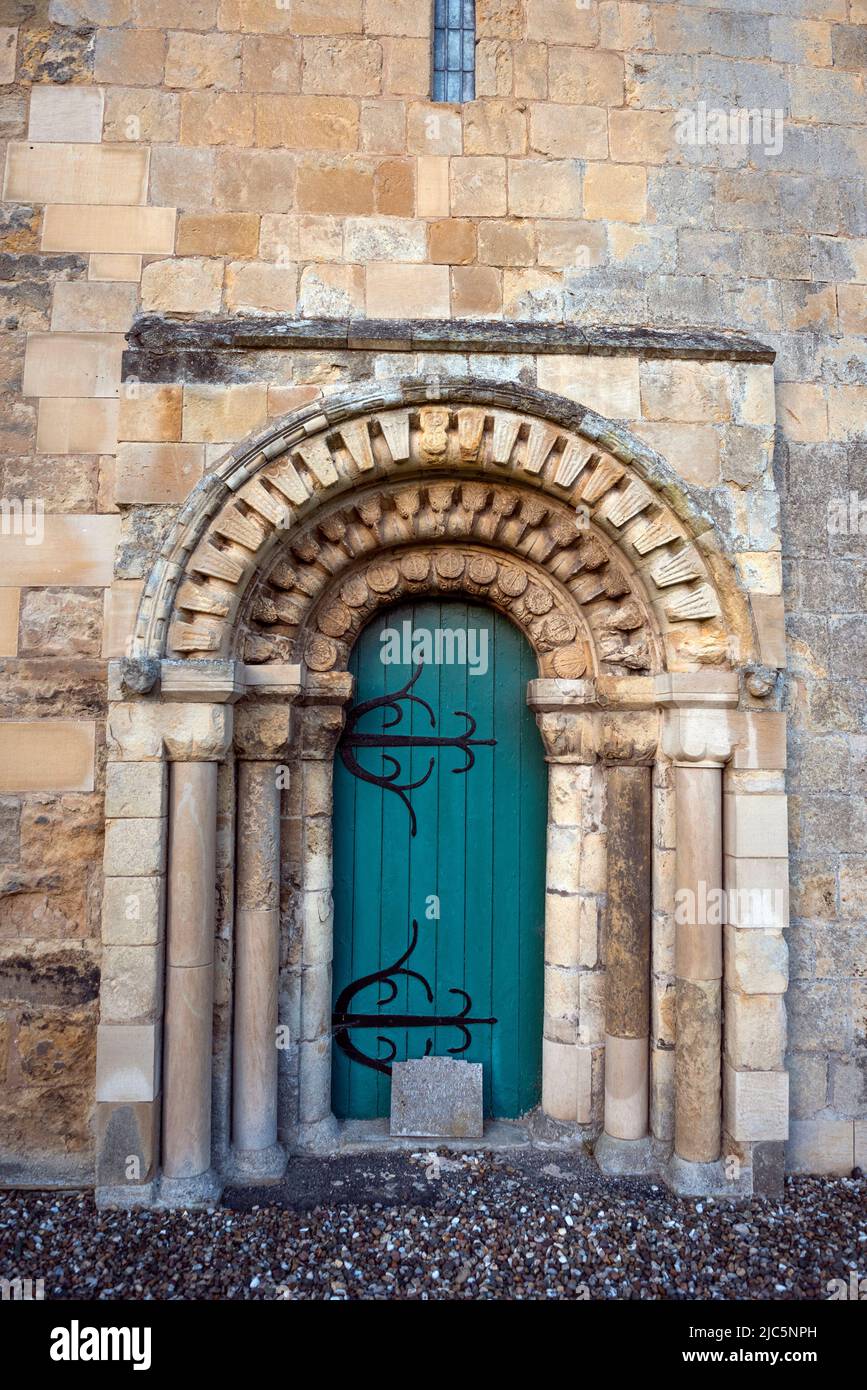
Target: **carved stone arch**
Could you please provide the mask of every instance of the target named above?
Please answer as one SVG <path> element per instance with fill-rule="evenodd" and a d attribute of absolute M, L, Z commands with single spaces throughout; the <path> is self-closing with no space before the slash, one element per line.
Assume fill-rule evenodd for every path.
<path fill-rule="evenodd" d="M 408 483 L 369 487 L 353 495 L 349 503 L 327 508 L 309 525 L 287 539 L 270 569 L 251 587 L 238 615 L 234 654 L 252 664 L 305 660 L 312 641 L 311 670 L 339 669 L 367 616 L 382 602 L 401 596 L 461 592 L 479 597 L 512 616 L 526 634 L 539 659 L 540 675 L 577 676 L 658 672 L 663 668 L 663 642 L 641 575 L 596 526 L 578 527 L 575 514 L 563 504 L 516 485 L 478 480 L 463 482 L 437 476 Z"/>
<path fill-rule="evenodd" d="M 756 647 L 749 604 L 725 555 L 725 542 L 697 491 L 681 481 L 657 454 L 626 431 L 579 405 L 531 388 L 494 386 L 472 380 L 424 381 L 343 394 L 308 406 L 237 447 L 192 493 L 164 542 L 140 604 L 133 654 L 140 657 L 204 658 L 234 654 L 245 598 L 288 550 L 311 541 L 311 526 L 338 526 L 340 507 L 355 507 L 359 526 L 375 531 L 376 493 L 397 486 L 394 516 L 400 516 L 400 497 L 420 488 L 432 517 L 431 535 L 455 534 L 468 499 L 464 485 L 473 485 L 490 521 L 505 487 L 549 514 L 536 522 L 535 544 L 548 547 L 548 563 L 567 568 L 582 546 L 565 517 L 580 517 L 597 542 L 608 547 L 607 569 L 634 572 L 644 589 L 648 614 L 661 642 L 660 664 L 671 671 L 726 666 L 735 641 L 741 662 L 751 661 Z M 502 550 L 520 549 L 528 528 L 500 515 L 499 532 L 487 541 Z"/>

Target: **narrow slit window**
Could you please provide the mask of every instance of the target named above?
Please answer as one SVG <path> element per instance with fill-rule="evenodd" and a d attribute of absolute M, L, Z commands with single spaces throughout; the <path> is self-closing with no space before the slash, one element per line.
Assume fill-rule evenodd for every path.
<path fill-rule="evenodd" d="M 433 97 L 435 101 L 460 102 L 473 100 L 475 95 L 475 0 L 435 0 L 434 25 L 434 52 Z"/>

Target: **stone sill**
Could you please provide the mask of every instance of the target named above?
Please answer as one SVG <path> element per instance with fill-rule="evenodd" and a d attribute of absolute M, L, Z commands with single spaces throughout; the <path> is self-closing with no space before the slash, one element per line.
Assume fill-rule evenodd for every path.
<path fill-rule="evenodd" d="M 153 314 L 138 316 L 127 336 L 133 352 L 127 356 L 204 353 L 289 348 L 297 350 L 438 351 L 509 354 L 532 353 L 587 355 L 637 355 L 643 358 L 667 358 L 773 363 L 775 350 L 744 333 L 696 328 L 678 329 L 513 322 L 498 320 L 435 320 L 301 319 L 283 316 L 192 319 Z"/>

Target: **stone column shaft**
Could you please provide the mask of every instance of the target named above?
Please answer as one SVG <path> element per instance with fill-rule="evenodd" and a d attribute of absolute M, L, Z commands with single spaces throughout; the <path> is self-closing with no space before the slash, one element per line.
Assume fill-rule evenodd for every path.
<path fill-rule="evenodd" d="M 606 962 L 605 1131 L 610 1137 L 628 1140 L 642 1139 L 647 1135 L 648 1107 L 650 997 L 651 845 L 651 767 L 612 766 L 608 771 L 608 917 Z"/>
<path fill-rule="evenodd" d="M 722 773 L 720 765 L 678 766 L 676 770 L 677 836 L 676 989 L 677 1040 L 675 1070 L 675 1153 L 688 1162 L 714 1162 L 720 1158 L 721 1132 L 721 1025 L 722 927 L 720 917 L 722 878 Z"/>
<path fill-rule="evenodd" d="M 276 1042 L 279 957 L 280 801 L 277 777 L 278 763 L 241 761 L 238 766 L 237 899 L 235 923 L 235 978 L 233 1073 L 233 1145 L 239 1152 L 271 1150 L 277 1143 L 277 1082 L 278 1060 Z"/>
<path fill-rule="evenodd" d="M 211 1064 L 213 989 L 213 948 L 215 919 L 217 763 L 179 761 L 170 766 L 170 839 L 167 908 L 167 952 L 164 1054 L 163 1165 L 165 1177 L 176 1179 L 196 1178 L 209 1170 L 211 1155 Z"/>

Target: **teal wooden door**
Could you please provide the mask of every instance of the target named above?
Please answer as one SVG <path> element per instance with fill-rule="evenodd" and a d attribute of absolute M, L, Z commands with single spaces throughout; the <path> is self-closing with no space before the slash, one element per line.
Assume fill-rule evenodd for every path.
<path fill-rule="evenodd" d="M 390 1114 L 390 1062 L 429 1055 L 452 1055 L 483 1064 L 486 1115 L 517 1118 L 539 1103 L 541 1084 L 544 888 L 547 780 L 541 739 L 526 701 L 526 683 L 537 675 L 536 661 L 523 635 L 502 614 L 480 605 L 449 600 L 406 604 L 384 611 L 362 632 L 351 657 L 357 701 L 335 758 L 333 1108 L 339 1117 L 368 1118 Z M 473 665 L 454 659 L 462 634 L 466 634 Z M 400 695 L 387 707 L 383 696 Z"/>

